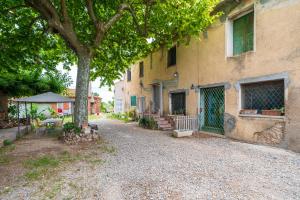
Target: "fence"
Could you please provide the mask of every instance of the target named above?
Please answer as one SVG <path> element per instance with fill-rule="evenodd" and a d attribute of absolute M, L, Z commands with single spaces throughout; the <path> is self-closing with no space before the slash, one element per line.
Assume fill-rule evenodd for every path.
<path fill-rule="evenodd" d="M 175 130 L 184 131 L 191 130 L 193 131 L 198 130 L 198 117 L 196 116 L 175 116 L 171 117 L 173 118 L 175 125 Z"/>

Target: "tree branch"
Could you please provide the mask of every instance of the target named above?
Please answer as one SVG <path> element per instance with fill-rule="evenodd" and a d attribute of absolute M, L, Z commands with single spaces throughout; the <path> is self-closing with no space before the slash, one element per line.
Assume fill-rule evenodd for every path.
<path fill-rule="evenodd" d="M 50 31 L 54 33 L 58 33 L 65 41 L 74 52 L 78 54 L 81 52 L 85 51 L 86 54 L 87 49 L 81 44 L 77 37 L 72 25 L 72 23 L 68 15 L 65 0 L 61 0 L 62 13 L 64 18 L 63 24 L 61 21 L 56 9 L 55 8 L 52 3 L 48 0 L 25 0 L 26 4 L 33 8 L 34 9 L 41 14 L 42 17 L 47 21 L 49 28 Z"/>
<path fill-rule="evenodd" d="M 63 18 L 64 23 L 66 23 L 70 25 L 72 25 L 71 19 L 70 18 L 68 14 L 67 8 L 65 0 L 61 0 L 60 3 L 61 1 L 61 11 Z"/>
<path fill-rule="evenodd" d="M 104 30 L 105 32 L 109 30 L 122 16 L 124 11 L 126 10 L 130 10 L 130 6 L 127 4 L 124 3 L 120 5 L 118 10 L 116 14 L 110 18 L 111 19 L 107 21 L 104 26 Z"/>
<path fill-rule="evenodd" d="M 91 19 L 94 24 L 95 27 L 97 27 L 98 21 L 94 11 L 93 4 L 93 0 L 86 0 L 86 5 L 88 12 L 89 15 Z"/>
<path fill-rule="evenodd" d="M 144 36 L 142 37 L 146 36 L 146 32 L 144 31 L 143 30 L 141 26 L 138 21 L 138 19 L 134 10 L 130 5 L 129 9 L 128 9 L 131 14 L 131 15 L 133 19 L 133 21 L 136 27 L 137 32 L 142 36 Z"/>

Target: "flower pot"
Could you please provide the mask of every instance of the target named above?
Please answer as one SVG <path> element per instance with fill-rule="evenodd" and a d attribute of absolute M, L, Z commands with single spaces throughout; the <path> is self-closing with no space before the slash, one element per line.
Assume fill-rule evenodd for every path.
<path fill-rule="evenodd" d="M 281 111 L 279 110 L 262 110 L 262 115 L 277 116 L 281 116 Z"/>
<path fill-rule="evenodd" d="M 257 110 L 251 109 L 242 109 L 240 112 L 240 114 L 248 114 L 250 115 L 253 114 L 251 115 L 256 114 L 259 112 Z"/>

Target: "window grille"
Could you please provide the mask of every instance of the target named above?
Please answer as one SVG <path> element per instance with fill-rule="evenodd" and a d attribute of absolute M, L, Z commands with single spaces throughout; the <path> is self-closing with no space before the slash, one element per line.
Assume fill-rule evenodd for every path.
<path fill-rule="evenodd" d="M 218 87 L 204 88 L 200 90 L 200 130 L 205 131 L 222 134 L 224 134 L 224 123 L 225 101 L 225 91 L 224 86 L 222 86 Z"/>
<path fill-rule="evenodd" d="M 241 85 L 242 93 L 242 108 L 245 109 L 257 110 L 258 114 L 262 114 L 262 110 L 275 110 L 273 109 L 282 110 L 284 107 L 284 81 L 282 80 L 275 80 L 277 81 L 272 81 L 253 83 L 245 84 Z"/>

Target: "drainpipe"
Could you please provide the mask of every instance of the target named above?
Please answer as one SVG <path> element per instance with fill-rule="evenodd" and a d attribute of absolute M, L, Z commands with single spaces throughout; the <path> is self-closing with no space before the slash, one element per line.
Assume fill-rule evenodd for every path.
<path fill-rule="evenodd" d="M 163 82 L 161 82 L 160 85 L 160 98 L 161 96 L 160 101 L 160 114 L 162 117 L 163 113 Z"/>

